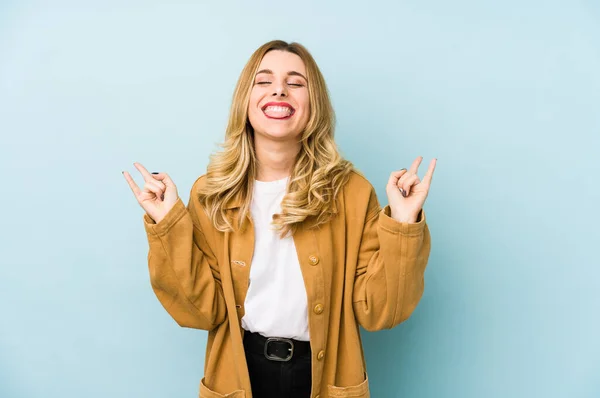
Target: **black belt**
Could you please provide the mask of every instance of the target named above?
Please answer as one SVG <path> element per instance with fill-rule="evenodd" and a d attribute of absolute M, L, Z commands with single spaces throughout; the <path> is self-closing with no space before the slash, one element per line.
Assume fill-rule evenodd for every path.
<path fill-rule="evenodd" d="M 262 354 L 269 360 L 278 361 L 288 361 L 292 359 L 292 357 L 310 354 L 311 350 L 309 341 L 303 341 L 292 339 L 276 337 L 265 337 L 257 333 L 246 331 L 244 333 L 244 344 L 250 351 Z"/>

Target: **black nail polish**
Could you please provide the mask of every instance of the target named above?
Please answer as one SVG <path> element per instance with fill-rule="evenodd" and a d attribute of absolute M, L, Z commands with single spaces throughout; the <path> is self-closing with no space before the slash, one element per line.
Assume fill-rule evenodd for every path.
<path fill-rule="evenodd" d="M 152 174 L 156 174 L 155 175 L 160 173 L 158 172 L 152 172 Z"/>

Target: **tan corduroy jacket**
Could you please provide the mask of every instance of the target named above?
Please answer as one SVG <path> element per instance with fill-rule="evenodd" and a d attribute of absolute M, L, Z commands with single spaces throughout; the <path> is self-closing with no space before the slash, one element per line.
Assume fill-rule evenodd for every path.
<path fill-rule="evenodd" d="M 389 206 L 381 209 L 372 185 L 355 171 L 338 196 L 339 214 L 328 223 L 314 229 L 308 219 L 293 236 L 307 293 L 310 342 L 312 353 L 312 397 L 369 397 L 368 377 L 358 325 L 369 331 L 392 328 L 408 318 L 417 306 L 424 290 L 424 273 L 430 251 L 430 235 L 422 209 L 416 223 L 400 223 L 391 218 Z M 251 388 L 243 345 L 243 330 L 241 326 L 254 246 L 254 231 L 250 215 L 245 228 L 230 233 L 217 231 L 199 204 L 197 192 L 206 179 L 202 175 L 193 185 L 187 207 L 180 198 L 163 220 L 157 224 L 145 213 L 143 217 L 149 243 L 148 263 L 152 288 L 163 306 L 180 326 L 208 330 L 204 376 L 200 382 L 200 398 L 228 397 L 233 398 L 252 397 Z M 227 210 L 235 220 L 240 203 L 230 203 Z"/>

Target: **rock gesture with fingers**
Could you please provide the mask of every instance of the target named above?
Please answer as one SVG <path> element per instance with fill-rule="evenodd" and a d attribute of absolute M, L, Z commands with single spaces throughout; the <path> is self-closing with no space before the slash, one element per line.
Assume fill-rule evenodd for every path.
<path fill-rule="evenodd" d="M 386 189 L 392 218 L 400 222 L 415 223 L 426 199 L 427 198 L 437 159 L 434 159 L 430 162 L 429 167 L 422 181 L 418 177 L 417 172 L 423 158 L 420 155 L 412 164 L 408 170 L 406 168 L 391 173 Z"/>
<path fill-rule="evenodd" d="M 176 186 L 169 176 L 165 173 L 149 173 L 145 167 L 137 162 L 133 164 L 143 177 L 145 182 L 143 190 L 139 188 L 129 173 L 124 170 L 123 174 L 140 205 L 155 222 L 159 223 L 173 207 L 179 198 Z"/>

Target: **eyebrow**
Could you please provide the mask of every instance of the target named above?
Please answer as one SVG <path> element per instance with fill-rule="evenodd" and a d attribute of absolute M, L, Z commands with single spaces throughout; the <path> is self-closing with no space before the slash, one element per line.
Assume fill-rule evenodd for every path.
<path fill-rule="evenodd" d="M 305 81 L 309 81 L 308 80 L 305 76 L 300 73 L 296 71 L 290 71 L 286 74 L 289 76 L 299 76 L 305 79 Z M 256 73 L 256 75 L 263 74 L 273 74 L 272 70 L 268 69 L 262 69 Z"/>

